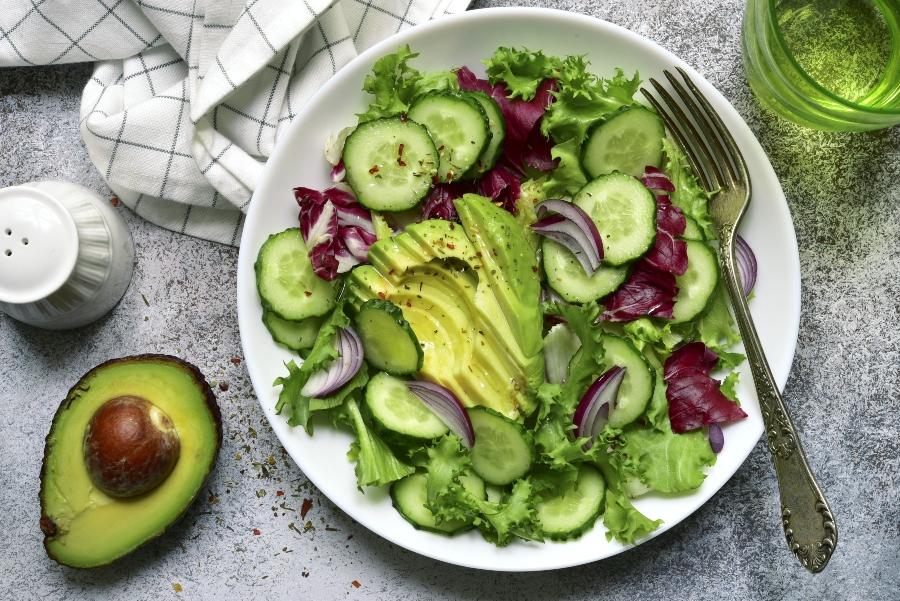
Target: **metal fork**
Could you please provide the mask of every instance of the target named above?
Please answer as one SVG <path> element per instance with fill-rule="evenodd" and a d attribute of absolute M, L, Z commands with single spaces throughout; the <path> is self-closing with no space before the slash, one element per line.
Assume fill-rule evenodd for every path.
<path fill-rule="evenodd" d="M 685 72 L 676 67 L 684 83 L 667 70 L 664 74 L 680 103 L 655 79 L 649 79 L 660 99 L 642 87 L 641 92 L 658 112 L 677 142 L 685 152 L 694 170 L 708 192 L 716 192 L 710 203 L 710 211 L 720 245 L 720 260 L 725 283 L 742 337 L 758 396 L 766 431 L 768 446 L 772 456 L 780 493 L 782 522 L 788 546 L 804 567 L 814 573 L 822 570 L 829 561 L 837 542 L 837 529 L 831 510 L 810 469 L 791 418 L 775 383 L 760 342 L 738 276 L 734 252 L 734 236 L 751 199 L 751 182 L 745 162 L 734 140 L 717 113 Z"/>

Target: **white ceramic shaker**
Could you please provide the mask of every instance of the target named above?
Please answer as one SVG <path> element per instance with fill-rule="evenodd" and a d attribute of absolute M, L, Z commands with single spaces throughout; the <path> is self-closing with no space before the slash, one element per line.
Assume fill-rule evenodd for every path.
<path fill-rule="evenodd" d="M 0 311 L 22 322 L 45 329 L 66 329 L 78 327 L 96 320 L 112 309 L 122 297 L 132 277 L 134 253 L 131 235 L 122 218 L 109 202 L 83 186 L 59 181 L 45 181 L 0 189 Z"/>

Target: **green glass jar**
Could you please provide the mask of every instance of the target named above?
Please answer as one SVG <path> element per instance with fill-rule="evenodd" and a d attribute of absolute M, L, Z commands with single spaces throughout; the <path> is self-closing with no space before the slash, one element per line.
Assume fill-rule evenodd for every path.
<path fill-rule="evenodd" d="M 900 0 L 748 0 L 743 21 L 742 50 L 748 81 L 761 103 L 791 121 L 816 129 L 842 131 L 874 130 L 900 124 Z"/>

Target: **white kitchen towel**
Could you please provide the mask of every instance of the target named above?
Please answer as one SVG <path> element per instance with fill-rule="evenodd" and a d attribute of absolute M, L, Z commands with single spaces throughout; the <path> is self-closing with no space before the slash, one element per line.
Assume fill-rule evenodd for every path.
<path fill-rule="evenodd" d="M 237 245 L 251 194 L 277 138 L 316 90 L 359 52 L 390 35 L 433 18 L 464 11 L 470 0 L 4 0 L 0 15 L 0 66 L 37 65 L 98 61 L 81 99 L 81 132 L 91 158 L 113 192 L 140 216 L 168 229 L 227 244 Z"/>

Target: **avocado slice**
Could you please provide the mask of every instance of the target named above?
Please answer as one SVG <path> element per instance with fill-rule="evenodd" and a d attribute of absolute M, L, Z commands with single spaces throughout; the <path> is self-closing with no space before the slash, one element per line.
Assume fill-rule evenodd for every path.
<path fill-rule="evenodd" d="M 216 459 L 222 440 L 221 415 L 213 393 L 201 372 L 189 363 L 168 355 L 139 355 L 108 361 L 87 372 L 72 388 L 57 410 L 47 437 L 41 474 L 40 500 L 41 510 L 40 526 L 45 536 L 44 545 L 49 556 L 61 564 L 82 569 L 111 563 L 160 535 L 183 514 L 202 488 Z M 112 496 L 102 491 L 85 457 L 89 429 L 99 409 L 122 399 L 143 399 L 165 416 L 165 423 L 178 434 L 178 458 L 159 484 L 150 490 L 133 496 Z"/>

